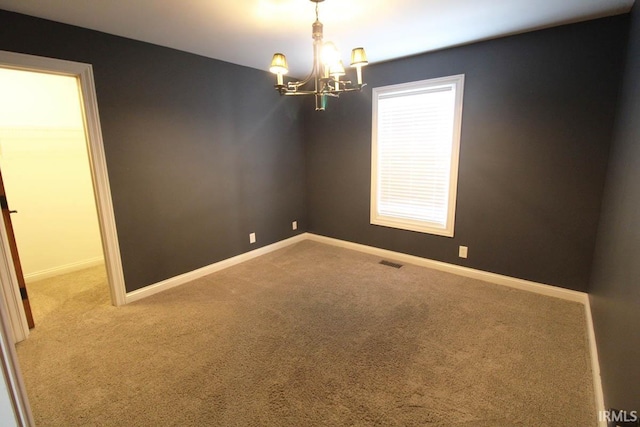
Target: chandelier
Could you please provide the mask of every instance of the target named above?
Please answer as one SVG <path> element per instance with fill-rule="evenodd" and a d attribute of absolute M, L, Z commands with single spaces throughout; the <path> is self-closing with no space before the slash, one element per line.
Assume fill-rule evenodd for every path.
<path fill-rule="evenodd" d="M 271 62 L 270 71 L 276 75 L 276 82 L 275 89 L 282 95 L 315 95 L 315 111 L 324 111 L 326 107 L 327 97 L 338 97 L 342 92 L 360 91 L 365 85 L 362 81 L 362 67 L 368 64 L 364 48 L 360 47 L 353 49 L 351 55 L 351 67 L 356 68 L 357 84 L 347 80 L 340 80 L 346 73 L 338 51 L 334 44 L 330 42 L 323 42 L 323 25 L 318 18 L 318 4 L 325 0 L 309 0 L 315 4 L 316 19 L 312 26 L 313 50 L 313 64 L 311 72 L 304 80 L 289 82 L 285 85 L 283 81 L 283 75 L 289 71 L 285 55 L 281 53 L 275 53 Z"/>

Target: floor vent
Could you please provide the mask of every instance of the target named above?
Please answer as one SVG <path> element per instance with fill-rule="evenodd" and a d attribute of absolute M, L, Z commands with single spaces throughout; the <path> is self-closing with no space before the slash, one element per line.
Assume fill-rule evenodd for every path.
<path fill-rule="evenodd" d="M 404 265 L 396 263 L 384 260 L 383 260 L 378 263 L 380 264 L 398 269 L 402 267 Z"/>

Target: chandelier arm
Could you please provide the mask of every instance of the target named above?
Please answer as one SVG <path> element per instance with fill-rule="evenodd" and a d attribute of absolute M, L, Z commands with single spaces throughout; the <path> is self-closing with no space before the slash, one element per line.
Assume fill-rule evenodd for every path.
<path fill-rule="evenodd" d="M 316 93 L 315 91 L 310 90 L 308 91 L 288 91 L 283 93 L 282 95 L 289 96 L 300 96 L 317 95 L 328 96 L 337 98 L 339 97 L 339 93 L 331 92 L 320 92 Z"/>
<path fill-rule="evenodd" d="M 333 79 L 329 79 L 325 82 L 321 78 L 319 82 L 325 83 L 321 90 L 298 90 L 298 88 L 304 86 L 311 79 L 307 77 L 306 81 L 302 81 L 291 83 L 289 84 L 290 88 L 284 87 L 278 89 L 284 95 L 328 95 L 337 97 L 339 93 L 361 91 L 364 86 L 366 86 L 366 82 L 360 85 L 353 85 L 351 81 L 338 81 L 340 89 L 336 90 L 334 88 L 331 84 L 337 81 Z"/>
<path fill-rule="evenodd" d="M 287 91 L 283 93 L 283 95 L 290 96 L 299 96 L 312 95 L 317 94 L 313 91 L 311 90 L 308 90 L 304 91 Z"/>
<path fill-rule="evenodd" d="M 362 87 L 366 86 L 366 84 L 363 84 L 358 87 L 346 88 L 340 90 L 340 92 L 348 92 L 361 91 Z"/>
<path fill-rule="evenodd" d="M 289 83 L 289 86 L 294 86 L 292 87 L 298 88 L 305 85 L 314 77 L 316 69 L 315 62 L 314 60 L 314 64 L 310 73 L 303 80 Z"/>

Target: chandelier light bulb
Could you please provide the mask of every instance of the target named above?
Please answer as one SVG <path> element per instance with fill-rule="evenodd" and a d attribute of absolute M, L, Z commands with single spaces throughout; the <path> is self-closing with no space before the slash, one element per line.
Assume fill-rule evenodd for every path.
<path fill-rule="evenodd" d="M 288 72 L 288 66 L 287 61 L 285 55 L 280 53 L 273 54 L 273 56 L 270 68 L 270 72 L 276 74 L 277 78 L 277 85 L 282 87 L 283 83 L 283 75 Z"/>
<path fill-rule="evenodd" d="M 338 63 L 340 57 L 339 52 L 334 43 L 330 42 L 325 42 L 322 48 L 322 61 L 325 66 L 331 67 Z"/>
<path fill-rule="evenodd" d="M 351 60 L 351 66 L 356 68 L 357 76 L 357 84 L 362 86 L 362 67 L 367 65 L 368 62 L 364 48 L 360 47 L 352 49 Z"/>
<path fill-rule="evenodd" d="M 334 85 L 335 91 L 339 91 L 340 89 L 340 85 L 339 81 L 340 77 L 345 75 L 346 74 L 344 66 L 342 61 L 340 59 L 338 62 L 330 67 L 329 70 L 330 75 L 334 78 Z"/>

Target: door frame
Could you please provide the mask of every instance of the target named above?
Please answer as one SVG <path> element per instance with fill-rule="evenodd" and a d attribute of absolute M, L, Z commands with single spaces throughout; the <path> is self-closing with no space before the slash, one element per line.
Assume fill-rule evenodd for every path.
<path fill-rule="evenodd" d="M 4 51 L 0 51 L 0 67 L 26 71 L 41 72 L 75 77 L 77 79 L 83 116 L 85 134 L 99 225 L 112 305 L 119 306 L 126 304 L 126 292 L 113 206 L 100 124 L 92 65 L 89 64 Z M 29 331 L 21 301 L 16 275 L 9 249 L 6 228 L 0 220 L 0 279 L 6 307 L 13 334 L 14 343 L 27 339 Z"/>

